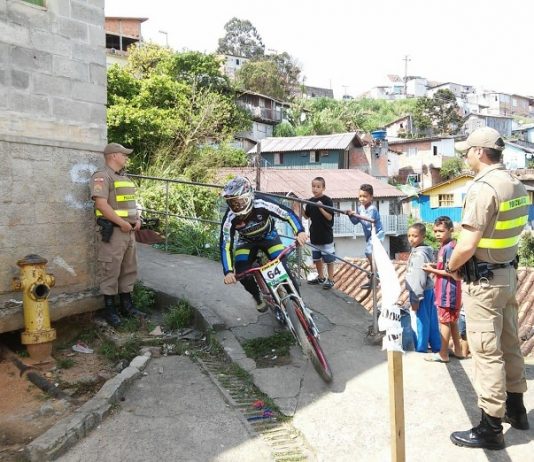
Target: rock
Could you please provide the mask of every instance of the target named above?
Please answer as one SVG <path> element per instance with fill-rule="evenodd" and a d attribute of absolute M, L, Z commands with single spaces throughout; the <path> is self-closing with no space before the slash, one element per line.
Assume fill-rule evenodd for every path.
<path fill-rule="evenodd" d="M 154 336 L 159 336 L 163 335 L 163 333 L 160 326 L 158 324 L 149 334 L 149 335 Z"/>
<path fill-rule="evenodd" d="M 120 373 L 123 370 L 128 366 L 128 361 L 126 360 L 121 360 L 115 365 L 114 369 L 118 372 Z"/>
<path fill-rule="evenodd" d="M 99 380 L 98 375 L 85 375 L 78 378 L 77 382 L 78 384 L 87 385 L 93 385 L 99 382 Z"/>
<path fill-rule="evenodd" d="M 55 409 L 52 403 L 48 402 L 46 402 L 41 406 L 39 410 L 39 414 L 42 416 L 49 416 L 54 414 L 55 413 Z"/>

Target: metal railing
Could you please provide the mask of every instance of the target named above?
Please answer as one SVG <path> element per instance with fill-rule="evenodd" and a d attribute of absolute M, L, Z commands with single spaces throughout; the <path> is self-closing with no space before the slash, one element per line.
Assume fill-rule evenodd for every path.
<path fill-rule="evenodd" d="M 381 215 L 380 216 L 382 223 L 383 229 L 386 235 L 396 235 L 405 234 L 408 229 L 408 215 Z M 345 236 L 364 236 L 362 225 L 354 225 L 346 215 L 340 215 L 335 217 L 334 224 L 334 236 L 340 237 Z"/>

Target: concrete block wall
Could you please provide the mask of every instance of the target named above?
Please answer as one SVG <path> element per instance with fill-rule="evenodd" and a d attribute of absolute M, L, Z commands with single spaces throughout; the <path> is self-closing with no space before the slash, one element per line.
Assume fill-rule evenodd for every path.
<path fill-rule="evenodd" d="M 95 226 L 88 184 L 90 176 L 103 161 L 102 149 L 106 142 L 106 74 L 104 18 L 104 0 L 47 0 L 44 8 L 19 0 L 0 0 L 0 173 L 0 321 L 0 332 L 22 327 L 22 311 L 13 300 L 20 300 L 22 294 L 11 292 L 11 279 L 20 273 L 15 261 L 31 253 L 36 253 L 49 260 L 48 271 L 56 275 L 56 287 L 52 289 L 54 318 L 96 308 Z M 86 294 L 85 301 L 72 304 L 67 311 L 60 301 Z M 93 297 L 94 303 L 86 302 Z"/>

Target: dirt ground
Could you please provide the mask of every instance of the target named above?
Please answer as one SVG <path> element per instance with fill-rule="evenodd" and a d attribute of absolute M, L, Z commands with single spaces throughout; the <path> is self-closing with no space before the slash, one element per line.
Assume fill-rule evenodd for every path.
<path fill-rule="evenodd" d="M 43 433 L 58 421 L 65 417 L 95 394 L 104 382 L 116 374 L 115 364 L 96 352 L 103 341 L 97 334 L 98 330 L 90 316 L 72 318 L 56 323 L 57 339 L 54 343 L 53 356 L 55 361 L 34 367 L 39 373 L 49 381 L 57 385 L 70 396 L 71 400 L 53 399 L 26 378 L 12 362 L 5 359 L 0 362 L 0 461 L 23 461 L 22 452 L 26 444 Z M 19 359 L 29 361 L 23 354 L 25 350 L 19 342 L 19 333 L 0 335 L 0 342 L 19 355 Z M 71 347 L 81 340 L 95 351 L 91 354 L 74 352 Z"/>

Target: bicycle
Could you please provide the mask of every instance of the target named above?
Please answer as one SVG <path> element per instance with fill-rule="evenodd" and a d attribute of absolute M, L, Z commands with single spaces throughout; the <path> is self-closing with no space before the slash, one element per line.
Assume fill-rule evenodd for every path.
<path fill-rule="evenodd" d="M 281 324 L 286 326 L 296 339 L 303 351 L 310 359 L 315 369 L 322 379 L 328 383 L 332 381 L 333 375 L 330 367 L 319 341 L 319 331 L 312 316 L 310 309 L 305 305 L 286 269 L 282 260 L 286 256 L 296 248 L 297 244 L 293 243 L 287 247 L 274 259 L 263 265 L 254 266 L 248 270 L 236 275 L 237 280 L 253 275 L 268 306 L 276 318 Z"/>

